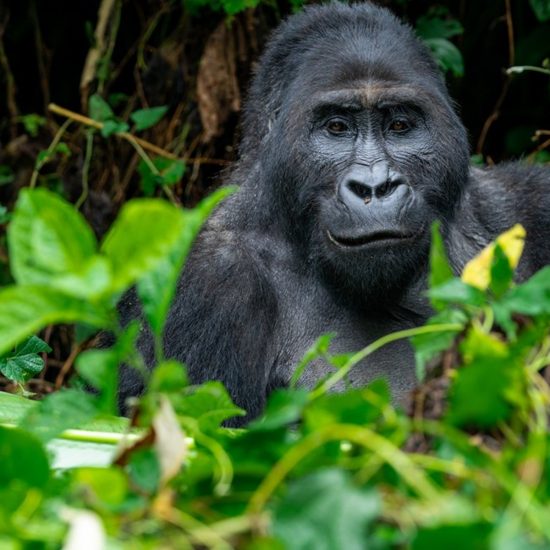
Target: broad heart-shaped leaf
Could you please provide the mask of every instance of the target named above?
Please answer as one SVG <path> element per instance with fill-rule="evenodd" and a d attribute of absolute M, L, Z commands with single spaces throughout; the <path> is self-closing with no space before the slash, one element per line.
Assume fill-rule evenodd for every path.
<path fill-rule="evenodd" d="M 92 231 L 83 218 L 71 205 L 53 193 L 44 189 L 23 189 L 19 196 L 12 221 L 8 229 L 8 240 L 12 273 L 19 284 L 51 284 L 52 276 L 67 276 L 73 274 L 79 274 L 96 252 L 96 241 Z"/>
<path fill-rule="evenodd" d="M 48 459 L 44 448 L 36 437 L 19 429 L 0 427 L 0 487 L 4 488 L 13 481 L 19 481 L 30 487 L 41 488 L 46 484 L 50 476 Z"/>
<path fill-rule="evenodd" d="M 292 482 L 286 494 L 274 507 L 272 531 L 275 536 L 283 541 L 287 550 L 332 550 L 336 549 L 357 550 L 364 550 L 369 547 L 369 527 L 380 511 L 380 499 L 374 490 L 363 490 L 354 486 L 347 474 L 343 470 L 327 469 Z"/>
<path fill-rule="evenodd" d="M 158 106 L 156 107 L 148 108 L 134 111 L 130 116 L 131 120 L 136 124 L 135 130 L 139 131 L 147 129 L 153 126 L 159 122 L 168 110 L 168 106 Z"/>
<path fill-rule="evenodd" d="M 184 218 L 181 210 L 165 201 L 153 199 L 137 199 L 125 204 L 102 244 L 101 250 L 111 262 L 113 269 L 113 279 L 111 287 L 112 292 L 124 290 L 148 272 L 158 268 L 159 264 L 164 261 L 165 257 L 172 252 L 182 235 L 184 224 Z"/>
<path fill-rule="evenodd" d="M 20 383 L 24 383 L 38 374 L 43 369 L 44 363 L 42 357 L 38 354 L 44 352 L 50 352 L 51 348 L 42 340 L 36 336 L 33 336 L 16 348 L 14 352 L 0 359 L 0 372 L 10 379 Z"/>
<path fill-rule="evenodd" d="M 39 286 L 12 286 L 0 290 L 0 354 L 4 354 L 26 338 L 34 334 L 49 324 L 56 323 L 70 323 L 79 321 L 97 327 L 107 327 L 111 325 L 111 319 L 108 311 L 101 306 L 65 294 L 50 288 Z"/>
<path fill-rule="evenodd" d="M 184 210 L 182 214 L 183 223 L 181 232 L 172 249 L 159 259 L 156 268 L 143 276 L 138 283 L 137 289 L 145 315 L 154 333 L 158 335 L 162 334 L 167 314 L 174 295 L 179 274 L 193 242 L 203 223 L 218 203 L 234 191 L 234 188 L 226 187 L 217 191 L 205 199 L 193 210 Z"/>

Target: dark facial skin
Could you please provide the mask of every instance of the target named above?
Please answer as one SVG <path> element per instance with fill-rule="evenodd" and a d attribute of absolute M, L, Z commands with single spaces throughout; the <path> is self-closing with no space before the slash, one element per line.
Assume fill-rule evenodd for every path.
<path fill-rule="evenodd" d="M 311 111 L 310 151 L 319 164 L 325 166 L 333 181 L 332 189 L 327 189 L 320 200 L 318 233 L 315 237 L 322 246 L 323 254 L 329 262 L 337 267 L 368 262 L 382 265 L 388 252 L 402 255 L 412 248 L 418 254 L 425 253 L 426 235 L 433 216 L 422 195 L 418 174 L 412 170 L 418 157 L 428 158 L 432 152 L 430 133 L 423 112 L 418 105 L 389 101 L 381 94 L 368 101 L 369 96 L 360 89 L 330 94 L 330 102 L 320 100 Z"/>

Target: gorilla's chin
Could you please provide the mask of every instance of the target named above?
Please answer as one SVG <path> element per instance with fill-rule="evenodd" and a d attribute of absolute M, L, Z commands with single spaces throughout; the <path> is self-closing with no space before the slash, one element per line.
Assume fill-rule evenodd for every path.
<path fill-rule="evenodd" d="M 359 300 L 363 304 L 367 303 L 371 306 L 398 299 L 398 295 L 426 268 L 429 255 L 430 232 L 428 224 L 424 224 L 417 230 L 393 230 L 357 233 L 352 236 L 336 234 L 326 229 L 324 235 L 319 235 L 317 264 L 325 279 L 331 286 L 338 289 L 341 297 L 345 294 L 353 301 Z"/>

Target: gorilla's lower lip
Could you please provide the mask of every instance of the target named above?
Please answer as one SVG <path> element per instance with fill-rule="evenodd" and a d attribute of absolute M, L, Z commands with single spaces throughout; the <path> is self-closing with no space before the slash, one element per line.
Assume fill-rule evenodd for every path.
<path fill-rule="evenodd" d="M 328 230 L 327 234 L 330 241 L 338 246 L 348 248 L 355 247 L 359 247 L 370 244 L 379 243 L 391 244 L 392 242 L 396 242 L 414 239 L 421 231 L 413 232 L 401 232 L 388 230 L 386 231 L 379 231 L 367 234 L 350 237 L 337 236 L 333 234 Z"/>

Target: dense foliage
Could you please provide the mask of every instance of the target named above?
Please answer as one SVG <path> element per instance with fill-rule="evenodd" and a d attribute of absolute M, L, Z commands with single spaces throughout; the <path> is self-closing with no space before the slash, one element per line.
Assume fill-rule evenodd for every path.
<path fill-rule="evenodd" d="M 8 230 L 0 239 L 0 375 L 7 393 L 0 393 L 0 548 L 81 548 L 83 539 L 93 548 L 245 548 L 249 549 L 470 548 L 508 550 L 550 547 L 550 439 L 547 431 L 550 402 L 550 267 L 518 286 L 512 279 L 523 247 L 524 229 L 515 226 L 465 267 L 461 279 L 451 274 L 436 226 L 432 233 L 430 297 L 436 313 L 426 326 L 391 334 L 363 349 L 335 357 L 329 354 L 331 334 L 323 335 L 296 368 L 291 387 L 272 394 L 265 415 L 243 431 L 223 428 L 223 421 L 241 413 L 218 382 L 189 386 L 183 366 L 162 356 L 161 336 L 177 277 L 199 227 L 218 202 L 234 189 L 223 188 L 188 210 L 178 204 L 197 204 L 213 171 L 233 157 L 234 116 L 251 62 L 267 32 L 281 15 L 302 4 L 235 0 L 152 3 L 136 8 L 119 0 L 92 5 L 99 21 L 89 26 L 89 65 L 64 66 L 61 79 L 50 56 L 57 51 L 41 21 L 48 20 L 59 36 L 64 17 L 43 13 L 41 3 L 8 3 L 0 9 L 0 224 Z M 548 71 L 550 6 L 549 0 L 481 7 L 475 3 L 384 1 L 412 21 L 437 58 L 465 109 L 480 162 L 526 152 L 529 162 L 545 162 L 550 144 L 543 114 L 550 104 Z M 329 392 L 355 365 L 380 347 L 402 337 L 415 344 L 419 385 L 405 405 L 392 403 L 384 380 L 338 394 Z M 134 284 L 156 338 L 156 369 L 149 375 L 135 346 L 139 325 L 120 326 L 115 306 L 122 293 Z M 149 392 L 135 404 L 132 419 L 117 418 L 117 368 L 124 361 L 148 378 Z M 322 356 L 334 371 L 311 392 L 299 388 L 299 380 L 311 360 Z M 482 52 L 468 27 L 484 33 L 495 16 L 510 47 L 502 58 L 499 36 Z M 100 329 L 110 330 L 117 339 L 110 349 L 92 349 L 93 335 Z M 479 76 L 488 62 L 495 72 L 508 67 L 489 87 Z M 36 75 L 26 68 L 28 43 L 36 45 Z M 216 86 L 228 92 L 221 97 L 204 92 Z M 232 68 L 215 81 L 220 65 Z"/>
<path fill-rule="evenodd" d="M 163 359 L 161 345 L 157 346 L 157 367 L 149 379 L 149 391 L 136 406 L 131 423 L 116 417 L 117 365 L 123 360 L 147 376 L 134 345 L 138 326 L 118 327 L 115 305 L 118 295 L 135 283 L 147 317 L 159 337 L 179 269 L 200 224 L 227 189 L 205 200 L 196 210 L 182 210 L 154 198 L 129 201 L 99 247 L 82 217 L 68 204 L 46 189 L 22 191 L 8 233 L 15 284 L 0 291 L 1 371 L 20 383 L 35 375 L 47 346 L 32 333 L 52 322 L 76 322 L 83 327 L 107 327 L 118 335 L 112 349 L 86 351 L 77 357 L 78 382 L 35 403 L 6 393 L 0 397 L 2 475 L 0 514 L 4 544 L 16 548 L 36 543 L 53 548 L 64 540 L 108 540 L 119 547 L 304 548 L 432 548 L 448 544 L 484 548 L 545 548 L 550 542 L 548 524 L 550 473 L 548 422 L 550 390 L 544 374 L 550 361 L 550 266 L 517 287 L 511 280 L 523 246 L 524 232 L 520 225 L 510 230 L 466 266 L 461 280 L 452 276 L 438 232 L 434 226 L 430 296 L 437 313 L 426 326 L 391 334 L 351 355 L 330 356 L 330 335 L 322 336 L 297 368 L 291 387 L 272 394 L 265 415 L 244 430 L 232 431 L 222 427 L 223 420 L 241 413 L 217 381 L 194 387 L 187 385 L 183 365 Z M 413 396 L 407 412 L 393 406 L 384 380 L 336 395 L 328 391 L 362 359 L 390 341 L 412 336 L 417 350 L 419 376 L 425 379 Z M 320 355 L 335 368 L 311 393 L 296 385 L 309 362 Z M 95 387 L 99 393 L 82 393 L 79 382 Z M 436 390 L 448 388 L 441 398 Z M 150 217 L 158 223 L 143 224 Z"/>

